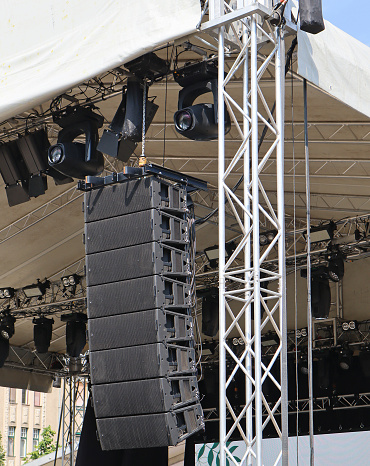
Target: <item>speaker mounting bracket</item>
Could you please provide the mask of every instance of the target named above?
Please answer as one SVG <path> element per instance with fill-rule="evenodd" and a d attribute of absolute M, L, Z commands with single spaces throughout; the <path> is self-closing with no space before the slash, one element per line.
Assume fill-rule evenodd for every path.
<path fill-rule="evenodd" d="M 140 178 L 151 175 L 184 185 L 186 185 L 188 191 L 191 192 L 197 190 L 208 190 L 207 182 L 191 176 L 166 168 L 153 164 L 149 163 L 141 167 L 124 167 L 124 171 L 117 173 L 113 173 L 105 177 L 91 176 L 87 176 L 84 181 L 79 181 L 77 188 L 82 191 L 89 191 L 104 186 L 122 182 L 129 179 Z"/>

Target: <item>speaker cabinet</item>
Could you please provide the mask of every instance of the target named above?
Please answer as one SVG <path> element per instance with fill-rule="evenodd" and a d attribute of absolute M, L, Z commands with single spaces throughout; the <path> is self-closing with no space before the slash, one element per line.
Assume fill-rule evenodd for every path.
<path fill-rule="evenodd" d="M 144 311 L 105 317 L 94 319 L 89 319 L 88 326 L 90 341 L 90 351 L 96 351 L 129 346 L 144 345 L 152 343 L 161 342 L 173 343 L 178 342 L 183 344 L 194 340 L 192 316 L 180 314 L 160 309 Z"/>
<path fill-rule="evenodd" d="M 159 413 L 181 408 L 182 406 L 191 404 L 199 400 L 199 396 L 197 379 L 194 375 L 187 377 L 183 377 L 159 378 L 129 382 L 112 383 L 101 385 L 95 385 L 92 390 L 95 408 L 95 413 L 98 418 L 103 418 L 121 416 L 139 415 L 149 413 Z M 113 405 L 110 399 L 115 399 L 116 403 Z"/>
<path fill-rule="evenodd" d="M 157 308 L 161 308 L 171 310 L 175 312 L 182 312 L 191 307 L 191 293 L 189 284 L 160 275 L 150 275 L 150 276 L 129 280 L 91 286 L 87 287 L 88 315 L 89 318 L 93 318 L 117 315 L 127 313 L 140 311 Z"/>
<path fill-rule="evenodd" d="M 186 278 L 191 274 L 189 253 L 157 242 L 151 242 L 125 248 L 111 250 L 88 255 L 86 257 L 86 280 L 88 286 L 98 285 L 148 276 L 158 274 L 174 278 L 179 277 Z"/>
<path fill-rule="evenodd" d="M 164 413 L 97 419 L 97 426 L 101 445 L 103 450 L 113 450 L 120 446 L 127 449 L 134 448 L 146 448 L 170 445 L 175 445 L 181 441 L 187 433 L 196 432 L 204 427 L 202 409 L 199 403 L 194 405 Z"/>
<path fill-rule="evenodd" d="M 99 438 L 103 450 L 160 447 L 175 444 L 204 427 L 196 374 L 196 360 L 191 309 L 194 301 L 191 282 L 193 274 L 192 247 L 190 240 L 186 190 L 153 177 L 149 177 L 139 180 L 130 180 L 85 193 L 85 235 L 89 349 L 93 407 L 95 411 Z"/>
<path fill-rule="evenodd" d="M 181 246 L 189 243 L 188 226 L 187 221 L 154 209 L 147 210 L 135 213 L 102 220 L 98 222 L 91 222 L 86 224 L 85 232 L 86 238 L 86 254 L 90 254 L 137 245 L 154 241 L 164 242 L 175 247 Z"/>
<path fill-rule="evenodd" d="M 195 352 L 193 348 L 186 347 L 161 343 L 155 343 L 153 344 L 111 349 L 100 351 L 94 351 L 90 353 L 91 380 L 92 384 L 100 384 L 123 381 L 144 379 L 169 376 L 173 375 L 176 376 L 187 374 L 193 375 L 196 371 L 195 360 Z"/>
<path fill-rule="evenodd" d="M 187 210 L 187 196 L 186 189 L 177 187 L 155 177 L 147 177 L 147 178 L 136 180 L 128 180 L 119 184 L 103 187 L 86 193 L 84 202 L 85 222 L 97 221 L 131 213 L 155 208 L 167 212 L 174 214 L 186 214 Z"/>

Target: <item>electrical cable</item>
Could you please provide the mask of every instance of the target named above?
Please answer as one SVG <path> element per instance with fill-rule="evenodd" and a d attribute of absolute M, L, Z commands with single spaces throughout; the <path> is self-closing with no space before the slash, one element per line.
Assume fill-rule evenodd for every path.
<path fill-rule="evenodd" d="M 188 207 L 189 211 L 187 216 L 189 236 L 190 250 L 191 277 L 190 286 L 190 295 L 191 301 L 190 305 L 195 322 L 196 331 L 198 335 L 199 355 L 198 359 L 196 363 L 197 367 L 200 364 L 202 356 L 202 340 L 197 317 L 196 308 L 197 304 L 196 297 L 196 285 L 195 268 L 196 246 L 195 216 L 194 209 L 194 204 L 191 202 Z"/>
<path fill-rule="evenodd" d="M 285 77 L 289 71 L 290 61 L 292 56 L 295 48 L 297 44 L 297 38 L 295 37 L 292 42 L 291 46 L 288 51 L 286 56 L 285 73 Z M 204 217 L 200 218 L 196 220 L 196 225 L 200 225 L 204 223 L 217 214 L 218 210 L 218 207 Z M 262 145 L 268 130 L 268 125 L 271 121 L 269 117 L 267 121 L 268 124 L 265 124 L 264 128 L 261 135 L 258 145 L 258 152 Z M 244 179 L 243 174 L 238 181 L 231 190 L 234 194 Z M 271 115 L 273 115 L 276 107 L 276 102 L 274 102 L 271 111 Z M 226 203 L 228 202 L 227 197 L 224 202 Z"/>
<path fill-rule="evenodd" d="M 167 108 L 168 88 L 168 73 L 166 73 L 165 80 L 165 107 L 164 111 L 165 111 L 164 118 L 164 122 L 163 143 L 163 155 L 162 166 L 164 167 L 165 162 L 166 144 L 166 137 L 167 117 Z M 167 54 L 166 59 L 169 64 L 169 70 L 170 68 L 170 64 L 168 58 L 168 53 L 169 43 L 167 46 Z M 172 60 L 174 49 L 174 45 L 172 48 L 171 57 L 171 62 Z"/>
<path fill-rule="evenodd" d="M 309 153 L 308 130 L 308 115 L 307 92 L 307 81 L 305 78 L 303 82 L 304 100 L 304 124 L 305 146 L 305 170 L 306 192 L 306 209 L 307 215 L 306 217 L 307 227 L 307 307 L 308 339 L 308 380 L 309 402 L 309 425 L 310 447 L 310 466 L 314 466 L 314 428 L 313 405 L 313 381 L 312 340 L 313 336 L 312 325 L 312 314 L 311 291 L 311 246 L 310 225 L 311 221 L 310 212 L 310 188 L 309 165 Z"/>
<path fill-rule="evenodd" d="M 299 411 L 298 407 L 299 395 L 298 372 L 298 338 L 297 334 L 298 326 L 298 312 L 297 289 L 297 260 L 296 256 L 297 252 L 296 217 L 296 175 L 295 152 L 295 143 L 294 120 L 294 77 L 292 72 L 291 74 L 291 115 L 292 145 L 293 171 L 293 240 L 294 248 L 293 246 L 294 256 L 294 288 L 295 324 L 295 366 L 296 388 L 296 403 L 297 408 L 296 413 L 296 437 L 297 441 L 296 447 L 297 451 L 296 460 L 298 466 L 299 462 L 299 439 L 298 435 L 299 417 Z M 293 70 L 293 60 L 291 55 L 290 69 Z"/>

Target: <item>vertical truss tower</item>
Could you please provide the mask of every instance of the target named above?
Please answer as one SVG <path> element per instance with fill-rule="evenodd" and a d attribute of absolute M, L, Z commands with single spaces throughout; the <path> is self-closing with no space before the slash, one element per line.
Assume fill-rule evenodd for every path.
<path fill-rule="evenodd" d="M 271 424 L 280 440 L 280 451 L 272 464 L 288 465 L 287 361 L 286 342 L 286 304 L 284 182 L 284 102 L 285 72 L 284 27 L 273 28 L 266 19 L 271 12 L 271 1 L 254 2 L 247 0 L 227 1 L 209 0 L 209 22 L 202 25 L 204 31 L 218 31 L 219 101 L 218 113 L 219 129 L 218 179 L 219 187 L 219 270 L 220 316 L 220 464 L 251 465 L 263 466 L 262 440 L 264 429 Z M 240 230 L 240 242 L 230 257 L 225 260 L 225 243 L 226 239 L 225 211 L 235 217 L 234 227 Z M 224 114 L 227 109 L 238 133 L 239 146 L 234 154 L 225 153 Z M 245 379 L 245 402 L 241 407 L 230 402 L 228 387 L 239 371 Z M 262 353 L 262 335 L 268 329 L 274 330 L 278 337 L 275 353 L 266 360 Z M 246 451 L 242 458 L 235 457 L 228 443 L 234 433 L 245 441 Z M 271 191 L 271 177 L 269 189 L 265 187 L 262 171 L 269 165 L 273 168 L 274 201 L 270 201 L 267 191 Z M 228 85 L 235 75 L 243 76 L 243 94 L 239 101 Z M 261 224 L 270 225 L 273 238 L 267 246 L 260 247 L 260 228 Z M 277 403 L 270 404 L 264 395 L 267 382 L 274 385 L 280 394 Z M 244 340 L 244 350 L 240 355 L 230 343 L 231 336 Z M 269 256 L 278 257 L 278 267 L 273 269 L 267 267 L 265 262 Z M 270 134 L 268 143 L 260 145 L 261 130 L 265 126 Z M 269 103 L 264 94 L 263 77 L 269 76 Z M 234 260 L 244 256 L 244 266 L 236 268 Z M 276 109 L 272 111 L 271 92 L 272 84 Z M 230 41 L 233 48 L 233 58 L 230 65 Z M 259 53 L 262 48 L 267 53 Z M 234 183 L 242 175 L 239 183 Z"/>
<path fill-rule="evenodd" d="M 72 375 L 72 376 L 64 378 L 64 391 L 62 409 L 62 455 L 61 464 L 64 466 L 74 466 L 76 462 L 77 449 L 82 428 L 87 399 L 87 383 L 85 378 Z"/>

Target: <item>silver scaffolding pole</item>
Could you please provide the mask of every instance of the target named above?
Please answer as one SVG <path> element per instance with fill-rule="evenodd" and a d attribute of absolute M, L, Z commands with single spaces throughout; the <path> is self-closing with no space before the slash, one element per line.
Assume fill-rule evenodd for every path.
<path fill-rule="evenodd" d="M 272 28 L 265 19 L 270 11 L 265 4 L 247 1 L 237 3 L 237 9 L 233 9 L 227 1 L 211 0 L 209 4 L 209 21 L 203 28 L 218 28 L 219 102 L 218 110 L 219 132 L 218 160 L 219 204 L 219 236 L 220 358 L 220 465 L 226 466 L 226 458 L 230 464 L 263 466 L 262 436 L 266 425 L 272 425 L 281 441 L 281 447 L 273 464 L 288 465 L 287 359 L 286 348 L 286 308 L 284 180 L 284 30 Z M 237 406 L 228 399 L 227 390 L 237 373 L 243 373 L 246 384 L 246 398 L 243 406 Z M 240 241 L 233 253 L 225 261 L 225 243 L 227 239 L 226 210 L 228 217 L 232 215 L 240 232 Z M 236 151 L 231 153 L 225 149 L 224 120 L 225 107 L 229 113 L 240 142 Z M 275 87 L 276 117 L 271 112 L 272 103 L 264 96 L 263 77 L 268 74 L 274 76 Z M 263 335 L 266 326 L 272 328 L 277 338 L 275 351 L 267 357 L 263 354 Z M 270 164 L 275 186 L 277 203 L 274 207 L 260 172 Z M 237 74 L 243 73 L 243 97 L 242 103 L 228 92 L 228 83 Z M 240 459 L 227 445 L 234 433 L 245 442 L 245 452 Z M 265 382 L 272 383 L 280 394 L 276 403 L 269 402 L 264 395 Z M 268 244 L 260 246 L 260 235 L 265 232 L 260 226 L 268 224 L 273 236 Z M 259 126 L 267 126 L 270 141 L 259 147 Z M 233 37 L 235 47 L 232 60 L 225 56 L 225 37 L 229 44 Z M 236 351 L 231 342 L 233 336 L 244 342 L 243 352 Z M 273 269 L 267 265 L 267 259 L 276 258 L 279 266 Z M 235 185 L 235 175 L 244 175 L 243 184 Z M 235 260 L 244 257 L 243 265 L 235 269 Z M 266 44 L 267 53 L 264 57 L 260 52 L 261 44 Z"/>

